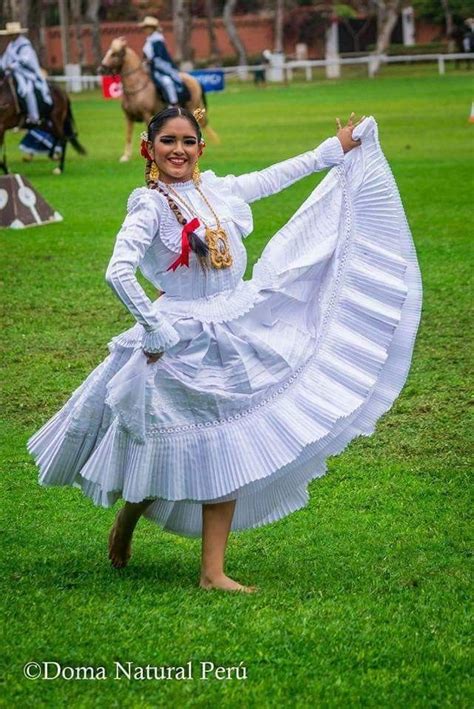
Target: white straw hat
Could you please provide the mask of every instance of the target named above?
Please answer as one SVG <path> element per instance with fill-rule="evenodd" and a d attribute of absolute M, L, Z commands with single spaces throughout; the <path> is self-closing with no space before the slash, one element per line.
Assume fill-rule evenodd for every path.
<path fill-rule="evenodd" d="M 8 35 L 23 34 L 28 32 L 28 28 L 22 28 L 20 22 L 7 22 L 4 30 L 0 30 L 0 35 Z"/>
<path fill-rule="evenodd" d="M 138 26 L 143 27 L 152 27 L 156 29 L 161 29 L 161 27 L 160 23 L 158 19 L 152 16 L 145 16 L 145 17 L 142 22 L 140 22 Z"/>

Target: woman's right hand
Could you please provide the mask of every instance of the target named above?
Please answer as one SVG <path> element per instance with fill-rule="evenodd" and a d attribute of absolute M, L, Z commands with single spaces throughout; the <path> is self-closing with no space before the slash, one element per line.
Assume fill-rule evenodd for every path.
<path fill-rule="evenodd" d="M 361 117 L 355 124 L 353 118 L 355 115 L 353 111 L 349 117 L 347 126 L 342 126 L 340 119 L 336 117 L 337 133 L 337 137 L 339 138 L 344 154 L 361 144 L 361 140 L 353 140 L 352 133 L 355 127 L 361 123 L 365 118 L 365 116 Z"/>

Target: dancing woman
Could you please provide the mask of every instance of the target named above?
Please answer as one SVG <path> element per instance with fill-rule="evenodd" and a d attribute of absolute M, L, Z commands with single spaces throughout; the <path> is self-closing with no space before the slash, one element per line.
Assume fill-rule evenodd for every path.
<path fill-rule="evenodd" d="M 197 163 L 204 146 L 197 117 L 180 108 L 169 108 L 153 117 L 142 145 L 147 186 L 133 190 L 105 279 L 138 322 L 110 341 L 108 357 L 94 370 L 64 405 L 27 443 L 40 469 L 41 485 L 76 485 L 98 505 L 109 507 L 122 497 L 125 503 L 117 515 L 109 537 L 109 556 L 114 567 L 124 567 L 130 558 L 132 533 L 141 515 L 175 534 L 202 538 L 201 588 L 251 592 L 257 588 L 239 583 L 225 575 L 224 556 L 230 532 L 269 524 L 307 505 L 309 482 L 325 473 L 327 457 L 341 452 L 354 437 L 373 433 L 377 419 L 390 408 L 406 380 L 420 315 L 421 285 L 415 250 L 395 182 L 379 145 L 375 119 L 351 120 L 317 148 L 256 172 L 220 177 L 210 170 L 200 173 Z M 247 258 L 243 241 L 253 230 L 250 202 L 275 194 L 301 178 L 327 168 L 332 168 L 288 222 L 269 240 L 248 281 L 243 279 Z M 165 294 L 151 302 L 135 277 L 136 269 Z"/>

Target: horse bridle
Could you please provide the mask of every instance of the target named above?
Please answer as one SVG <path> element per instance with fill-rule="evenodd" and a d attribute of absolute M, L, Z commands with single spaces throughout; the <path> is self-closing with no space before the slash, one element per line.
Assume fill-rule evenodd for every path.
<path fill-rule="evenodd" d="M 143 67 L 139 66 L 126 72 L 121 71 L 125 57 L 126 47 L 122 47 L 117 54 L 119 57 L 119 63 L 116 70 L 110 67 L 106 67 L 103 63 L 101 66 L 106 69 L 111 73 L 119 73 L 122 78 L 130 76 L 139 71 Z M 145 89 L 151 81 L 149 77 L 147 77 L 146 83 L 139 88 L 132 91 L 126 90 L 122 86 L 123 93 L 127 96 L 135 95 Z"/>

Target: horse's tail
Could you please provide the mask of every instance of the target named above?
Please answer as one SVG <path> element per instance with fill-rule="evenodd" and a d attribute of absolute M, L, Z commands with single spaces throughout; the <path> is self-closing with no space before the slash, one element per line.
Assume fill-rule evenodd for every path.
<path fill-rule="evenodd" d="M 78 140 L 77 133 L 70 100 L 67 97 L 67 114 L 65 119 L 63 128 L 65 137 L 71 144 L 78 153 L 82 155 L 87 155 L 86 150 Z"/>
<path fill-rule="evenodd" d="M 202 83 L 201 86 L 201 92 L 203 105 L 207 112 L 208 105 L 206 91 Z"/>
<path fill-rule="evenodd" d="M 207 110 L 208 106 L 206 90 L 200 82 L 201 89 L 201 93 L 202 101 L 203 105 L 206 110 L 206 114 L 203 126 L 207 137 L 212 143 L 216 144 L 220 144 L 220 137 L 209 124 L 209 121 L 207 115 Z"/>

